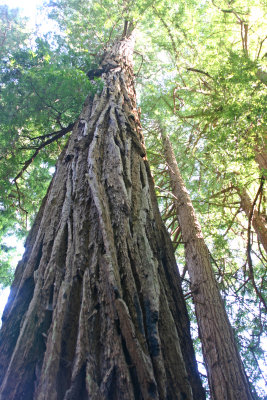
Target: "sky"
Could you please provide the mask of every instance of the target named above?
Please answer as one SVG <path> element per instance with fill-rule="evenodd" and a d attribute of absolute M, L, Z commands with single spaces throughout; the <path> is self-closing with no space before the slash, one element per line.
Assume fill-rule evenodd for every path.
<path fill-rule="evenodd" d="M 27 16 L 34 20 L 36 15 L 36 8 L 42 4 L 44 0 L 23 0 L 25 1 L 19 0 L 0 0 L 0 5 L 8 5 L 10 9 L 11 8 L 20 8 L 24 16 Z"/>
<path fill-rule="evenodd" d="M 44 0 L 0 0 L 0 5 L 6 5 L 10 8 L 19 8 L 22 16 L 29 18 L 28 24 L 32 29 L 38 24 L 38 31 L 44 33 L 44 34 L 52 30 L 55 25 L 52 21 L 47 19 L 42 12 L 38 10 L 42 5 L 46 1 Z"/>
<path fill-rule="evenodd" d="M 0 296 L 0 315 L 1 317 L 9 295 L 10 289 L 9 287 L 7 288 L 6 288 L 2 290 L 1 289 Z M 0 321 L 0 327 L 1 325 L 1 319 Z"/>
<path fill-rule="evenodd" d="M 20 240 L 16 237 L 12 235 L 4 239 L 3 243 L 9 246 L 16 247 L 16 250 L 11 263 L 14 268 L 17 266 L 19 260 L 21 259 L 25 249 L 24 248 L 24 241 Z M 9 295 L 10 289 L 8 286 L 7 288 L 3 289 L 0 288 L 0 328 L 1 326 L 1 317 Z"/>

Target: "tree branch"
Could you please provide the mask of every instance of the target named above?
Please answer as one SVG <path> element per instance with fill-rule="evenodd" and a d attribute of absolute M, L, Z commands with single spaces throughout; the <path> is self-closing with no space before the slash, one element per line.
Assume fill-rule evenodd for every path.
<path fill-rule="evenodd" d="M 264 41 L 267 39 L 267 36 L 265 36 L 263 40 L 261 40 L 259 45 L 259 49 L 257 53 L 256 60 L 259 58 Z"/>
<path fill-rule="evenodd" d="M 18 199 L 19 207 L 26 215 L 26 227 L 27 225 L 27 217 L 28 211 L 22 207 L 21 202 L 21 195 L 17 182 L 14 180 L 18 196 Z"/>
<path fill-rule="evenodd" d="M 24 172 L 28 167 L 34 160 L 40 151 L 42 149 L 53 142 L 62 137 L 67 133 L 71 131 L 72 131 L 73 127 L 74 127 L 74 123 L 71 124 L 70 124 L 65 128 L 64 128 L 59 131 L 50 134 L 50 136 L 53 135 L 53 137 L 52 138 L 45 141 L 38 147 L 31 157 L 31 158 L 26 161 L 25 162 L 23 167 L 14 179 L 13 182 L 17 185 L 16 183 L 19 178 L 21 177 Z"/>
<path fill-rule="evenodd" d="M 214 79 L 210 74 L 204 71 L 200 70 L 196 68 L 190 67 L 186 68 L 187 71 L 190 71 L 199 73 L 207 76 L 212 79 Z"/>
<path fill-rule="evenodd" d="M 144 60 L 144 56 L 139 52 L 138 51 L 134 51 L 134 53 L 140 56 L 141 56 L 141 63 L 139 68 L 137 74 L 135 74 L 136 79 L 139 75 L 141 69 L 143 65 Z"/>

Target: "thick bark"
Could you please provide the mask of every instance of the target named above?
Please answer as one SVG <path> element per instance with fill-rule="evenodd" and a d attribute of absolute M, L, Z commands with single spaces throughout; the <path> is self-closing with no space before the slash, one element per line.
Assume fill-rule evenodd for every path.
<path fill-rule="evenodd" d="M 173 193 L 175 197 L 175 205 L 185 248 L 186 261 L 191 283 L 191 290 L 198 324 L 204 359 L 207 367 L 208 379 L 211 392 L 211 398 L 215 400 L 249 400 L 253 399 L 245 372 L 236 346 L 234 337 L 214 275 L 207 246 L 206 247 L 200 225 L 198 221 L 191 201 L 179 170 L 169 138 L 162 131 L 162 137 L 165 155 L 168 167 Z"/>
<path fill-rule="evenodd" d="M 160 217 L 155 196 L 153 183 L 146 159 L 134 92 L 132 62 L 133 40 L 129 38 L 116 43 L 106 55 L 99 69 L 104 85 L 102 93 L 88 98 L 67 145 L 58 162 L 56 172 L 26 244 L 26 252 L 16 271 L 9 301 L 4 313 L 0 344 L 0 399 L 78 400 L 189 399 L 201 400 L 205 398 L 198 374 L 190 334 L 189 323 L 171 243 Z"/>
<path fill-rule="evenodd" d="M 237 190 L 240 197 L 241 203 L 241 205 L 247 217 L 247 218 L 251 218 L 251 222 L 254 229 L 257 235 L 259 240 L 263 246 L 267 254 L 267 223 L 266 216 L 260 213 L 255 209 L 252 215 L 251 216 L 252 206 L 252 202 L 248 193 L 245 188 L 241 190 Z"/>

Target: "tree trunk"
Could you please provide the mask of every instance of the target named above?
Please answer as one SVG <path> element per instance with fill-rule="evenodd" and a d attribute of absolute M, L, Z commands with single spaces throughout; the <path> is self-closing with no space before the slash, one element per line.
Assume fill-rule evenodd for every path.
<path fill-rule="evenodd" d="M 262 146 L 255 146 L 255 159 L 258 164 L 260 169 L 264 171 L 264 169 L 266 174 L 267 166 L 267 154 L 266 145 Z"/>
<path fill-rule="evenodd" d="M 247 218 L 251 218 L 251 223 L 257 235 L 259 240 L 263 246 L 267 254 L 267 223 L 266 216 L 260 213 L 255 209 L 252 216 L 251 215 L 252 207 L 252 203 L 249 195 L 245 188 L 241 190 L 237 190 L 240 197 L 241 202 L 241 206 L 246 214 Z"/>
<path fill-rule="evenodd" d="M 26 253 L 17 268 L 9 300 L 4 313 L 0 344 L 0 356 L 1 400 L 46 400 L 69 400 L 188 399 L 200 400 L 205 398 L 198 374 L 190 335 L 189 322 L 171 243 L 159 214 L 153 184 L 145 154 L 134 90 L 132 64 L 133 38 L 129 37 L 117 42 L 106 54 L 96 75 L 101 75 L 104 85 L 102 92 L 88 98 L 67 145 L 59 159 L 54 177 L 26 243 Z"/>
<path fill-rule="evenodd" d="M 200 225 L 198 221 L 191 201 L 180 173 L 169 138 L 162 132 L 162 137 L 164 150 L 169 172 L 173 193 L 175 197 L 174 201 L 184 243 L 185 243 L 185 256 L 191 283 L 191 291 L 194 304 L 205 363 L 207 367 L 208 378 L 211 394 L 211 398 L 215 400 L 249 400 L 253 399 L 247 378 L 236 346 L 234 337 L 214 275 L 207 246 L 206 247 Z"/>

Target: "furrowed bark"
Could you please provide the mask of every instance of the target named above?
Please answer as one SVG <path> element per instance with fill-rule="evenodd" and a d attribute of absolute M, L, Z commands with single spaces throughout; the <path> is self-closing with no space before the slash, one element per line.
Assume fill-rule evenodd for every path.
<path fill-rule="evenodd" d="M 189 322 L 171 243 L 158 211 L 153 182 L 147 162 L 135 96 L 132 65 L 133 37 L 115 43 L 106 54 L 98 70 L 104 85 L 102 92 L 86 100 L 83 110 L 66 147 L 59 159 L 54 177 L 26 244 L 26 253 L 17 268 L 9 300 L 4 313 L 0 344 L 0 399 L 54 400 L 87 399 L 93 400 L 174 399 L 200 400 L 205 398 L 198 374 L 190 335 Z"/>
<path fill-rule="evenodd" d="M 253 398 L 245 372 L 236 346 L 234 337 L 213 272 L 208 249 L 204 241 L 203 235 L 191 201 L 185 186 L 177 164 L 170 140 L 166 134 L 161 130 L 165 156 L 167 163 L 172 187 L 172 191 L 175 197 L 174 201 L 185 248 L 185 253 L 186 261 L 191 283 L 191 289 L 196 315 L 205 363 L 207 368 L 208 378 L 211 394 L 211 398 L 215 400 L 251 400 Z"/>
<path fill-rule="evenodd" d="M 263 246 L 267 254 L 267 225 L 266 216 L 262 214 L 256 209 L 254 211 L 251 217 L 252 203 L 252 202 L 248 193 L 245 188 L 241 190 L 237 190 L 240 197 L 241 202 L 241 206 L 246 214 L 247 218 L 251 218 L 251 222 L 260 242 Z"/>

